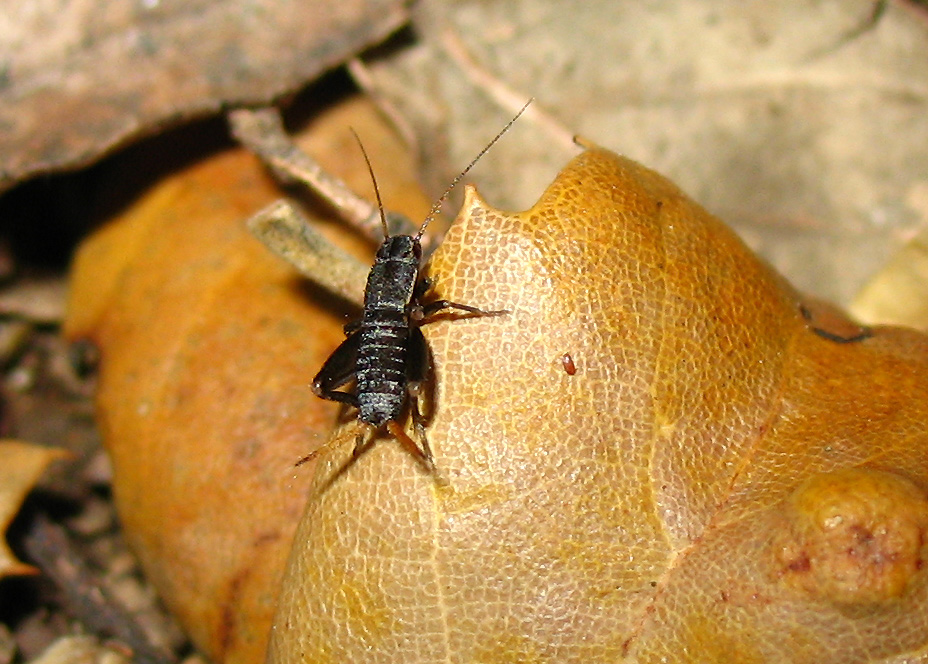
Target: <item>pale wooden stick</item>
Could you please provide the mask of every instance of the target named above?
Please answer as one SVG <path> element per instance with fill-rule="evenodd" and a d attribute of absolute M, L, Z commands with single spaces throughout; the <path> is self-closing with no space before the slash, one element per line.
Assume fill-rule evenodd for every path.
<path fill-rule="evenodd" d="M 255 214 L 247 222 L 249 230 L 274 253 L 288 261 L 302 273 L 327 290 L 361 307 L 369 267 L 332 243 L 316 230 L 298 209 L 285 200 L 279 200 Z"/>
<path fill-rule="evenodd" d="M 378 208 L 369 201 L 353 192 L 342 180 L 326 172 L 318 162 L 300 149 L 285 131 L 279 110 L 273 106 L 259 109 L 236 109 L 227 114 L 233 136 L 248 149 L 261 158 L 283 181 L 295 181 L 306 186 L 332 206 L 339 216 L 377 244 L 383 241 L 383 235 Z M 400 215 L 390 214 L 387 220 L 391 222 L 391 233 L 413 233 L 416 226 Z"/>

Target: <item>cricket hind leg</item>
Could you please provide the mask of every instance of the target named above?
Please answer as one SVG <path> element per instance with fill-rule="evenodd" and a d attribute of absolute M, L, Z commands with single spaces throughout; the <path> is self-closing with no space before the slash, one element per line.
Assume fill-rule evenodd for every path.
<path fill-rule="evenodd" d="M 346 338 L 327 359 L 318 373 L 314 378 L 312 384 L 312 391 L 320 398 L 347 404 L 356 408 L 359 406 L 357 394 L 349 392 L 342 392 L 337 389 L 346 384 L 356 376 L 356 367 L 360 335 L 356 332 Z"/>
<path fill-rule="evenodd" d="M 426 419 L 423 415 L 419 406 L 422 393 L 425 386 L 431 384 L 427 381 L 431 366 L 429 350 L 424 336 L 417 326 L 410 330 L 406 368 L 406 375 L 407 399 L 416 436 L 419 441 L 418 446 L 402 431 L 408 442 L 403 443 L 409 448 L 411 444 L 415 449 L 414 454 L 431 473 L 436 473 L 436 468 L 432 452 L 427 438 L 425 429 Z"/>
<path fill-rule="evenodd" d="M 425 427 L 426 420 L 421 413 L 418 406 L 418 399 L 417 394 L 410 394 L 410 407 L 414 428 L 421 447 L 415 446 L 415 442 L 410 439 L 403 431 L 403 433 L 408 441 L 407 445 L 413 445 L 416 449 L 415 455 L 439 486 L 448 486 L 449 482 L 436 465 L 434 459 L 426 434 Z M 397 428 L 402 428 L 397 425 Z"/>
<path fill-rule="evenodd" d="M 435 474 L 436 470 L 432 454 L 424 435 L 424 428 L 422 432 L 422 448 L 408 435 L 399 422 L 392 420 L 385 422 L 385 427 L 388 433 L 400 443 L 428 472 Z M 376 441 L 379 428 L 359 421 L 358 423 L 361 429 L 355 438 L 355 444 L 350 463 L 354 462 L 371 447 Z M 418 413 L 417 407 L 413 407 L 414 413 Z"/>
<path fill-rule="evenodd" d="M 320 398 L 348 405 L 356 408 L 360 407 L 357 394 L 353 392 L 344 392 L 337 390 L 356 377 L 356 366 L 359 341 L 359 335 L 355 333 L 347 337 L 327 359 L 318 373 L 313 379 L 312 388 L 313 393 Z M 328 441 L 296 462 L 294 466 L 299 466 L 314 459 L 323 451 L 331 447 L 335 441 L 331 436 Z"/>

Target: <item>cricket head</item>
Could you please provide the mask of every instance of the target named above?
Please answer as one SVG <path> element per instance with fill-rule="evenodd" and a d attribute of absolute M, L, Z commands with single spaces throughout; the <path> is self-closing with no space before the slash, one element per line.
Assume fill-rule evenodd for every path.
<path fill-rule="evenodd" d="M 381 245 L 376 256 L 378 260 L 384 260 L 414 258 L 418 261 L 421 257 L 421 246 L 419 240 L 415 237 L 408 235 L 396 235 L 394 236 L 388 236 Z"/>

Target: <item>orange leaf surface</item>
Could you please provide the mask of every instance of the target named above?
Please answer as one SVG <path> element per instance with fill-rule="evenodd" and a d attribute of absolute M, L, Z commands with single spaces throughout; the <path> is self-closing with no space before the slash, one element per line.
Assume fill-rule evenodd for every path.
<path fill-rule="evenodd" d="M 502 317 L 448 318 L 423 327 L 435 362 L 427 432 L 443 482 L 428 476 L 398 442 L 385 438 L 351 462 L 355 423 L 344 424 L 317 469 L 312 496 L 295 540 L 270 650 L 270 662 L 848 662 L 925 662 L 928 651 L 928 591 L 924 568 L 928 502 L 928 337 L 901 328 L 862 329 L 831 308 L 802 298 L 726 228 L 658 174 L 602 149 L 591 148 L 568 165 L 534 207 L 523 213 L 500 213 L 469 189 L 461 213 L 430 263 L 437 297 L 512 313 Z"/>
<path fill-rule="evenodd" d="M 82 248 L 76 262 L 68 335 L 92 337 L 102 351 L 97 417 L 114 469 L 114 495 L 127 539 L 164 600 L 200 647 L 221 661 L 254 661 L 264 647 L 267 617 L 273 614 L 282 558 L 292 536 L 292 522 L 298 513 L 312 468 L 295 471 L 292 464 L 323 437 L 333 413 L 305 390 L 283 388 L 307 382 L 307 365 L 341 336 L 339 319 L 308 305 L 299 279 L 248 234 L 241 221 L 254 207 L 272 199 L 273 187 L 255 167 L 251 155 L 231 151 L 161 183 L 119 221 L 101 230 Z M 235 195 L 208 196 L 208 192 L 227 191 L 230 174 L 241 173 Z"/>
<path fill-rule="evenodd" d="M 215 661 L 252 663 L 263 657 L 281 575 L 314 465 L 293 466 L 326 439 L 336 413 L 336 405 L 316 399 L 309 385 L 318 366 L 343 337 L 342 327 L 349 309 L 313 287 L 248 233 L 244 220 L 281 193 L 252 154 L 229 149 L 164 179 L 83 245 L 74 265 L 66 333 L 72 338 L 91 337 L 102 350 L 97 416 L 114 468 L 114 495 L 127 538 L 163 599 L 198 646 Z M 409 163 L 395 153 L 399 146 L 368 102 L 346 102 L 314 122 L 303 142 L 336 172 L 347 163 L 357 172 L 348 181 L 369 188 L 368 173 L 346 126 L 355 126 L 366 139 L 369 150 L 395 166 L 380 183 L 386 192 L 409 187 Z M 371 249 L 346 233 L 339 240 L 367 258 Z"/>

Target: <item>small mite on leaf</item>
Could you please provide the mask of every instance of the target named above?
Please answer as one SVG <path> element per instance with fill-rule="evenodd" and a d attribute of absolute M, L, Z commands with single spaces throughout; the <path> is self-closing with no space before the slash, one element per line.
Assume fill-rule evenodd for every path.
<path fill-rule="evenodd" d="M 576 367 L 574 361 L 572 357 L 569 353 L 564 353 L 560 358 L 561 363 L 565 371 L 569 375 L 575 375 L 576 371 Z"/>

